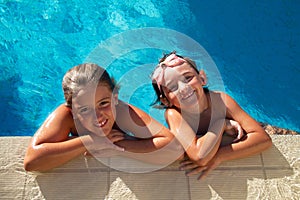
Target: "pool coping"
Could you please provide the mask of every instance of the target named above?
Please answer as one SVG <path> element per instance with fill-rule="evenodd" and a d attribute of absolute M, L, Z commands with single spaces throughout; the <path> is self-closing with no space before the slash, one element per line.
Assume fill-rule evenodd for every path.
<path fill-rule="evenodd" d="M 23 158 L 28 144 L 31 137 L 0 137 L 1 155 L 0 161 L 1 165 L 0 172 L 0 199 L 119 199 L 178 199 L 182 200 L 199 199 L 297 199 L 300 195 L 300 190 L 299 186 L 300 182 L 300 160 L 299 156 L 300 142 L 300 135 L 271 135 L 274 146 L 261 154 L 238 160 L 227 162 L 222 164 L 217 168 L 203 181 L 198 181 L 196 176 L 187 177 L 184 172 L 179 170 L 177 162 L 159 170 L 153 172 L 143 173 L 127 173 L 112 169 L 104 165 L 97 160 L 91 157 L 86 159 L 81 156 L 69 162 L 62 166 L 45 173 L 34 173 L 26 172 L 23 168 Z"/>

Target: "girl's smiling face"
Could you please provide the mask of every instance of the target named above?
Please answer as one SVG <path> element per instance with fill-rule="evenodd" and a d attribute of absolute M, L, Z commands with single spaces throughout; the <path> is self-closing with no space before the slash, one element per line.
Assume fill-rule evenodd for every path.
<path fill-rule="evenodd" d="M 118 99 L 118 94 L 113 94 L 111 90 L 108 85 L 104 83 L 100 83 L 96 88 L 92 87 L 88 87 L 81 89 L 75 97 L 73 97 L 73 115 L 78 118 L 83 126 L 88 130 L 98 135 L 108 135 L 111 131 L 114 124 L 116 115 L 116 111 L 115 107 L 117 103 Z"/>
<path fill-rule="evenodd" d="M 172 105 L 190 112 L 200 112 L 205 109 L 207 105 L 207 100 L 204 91 L 202 87 L 206 84 L 206 78 L 204 72 L 202 71 L 198 74 L 190 65 L 189 63 L 185 62 L 175 67 L 166 67 L 164 71 L 164 79 L 163 90 L 168 100 Z"/>

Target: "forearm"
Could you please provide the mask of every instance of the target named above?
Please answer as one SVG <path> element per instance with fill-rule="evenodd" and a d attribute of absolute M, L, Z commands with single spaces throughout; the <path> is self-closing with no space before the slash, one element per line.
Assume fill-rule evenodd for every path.
<path fill-rule="evenodd" d="M 156 138 L 140 139 L 134 138 L 122 140 L 118 142 L 114 143 L 117 145 L 125 149 L 125 151 L 131 152 L 134 153 L 146 153 L 155 151 L 163 147 L 168 144 L 171 140 L 170 138 L 166 137 L 154 137 Z"/>
<path fill-rule="evenodd" d="M 163 138 L 158 137 L 153 139 L 131 140 L 124 140 L 117 143 L 116 144 L 125 148 L 125 152 L 118 152 L 118 155 L 132 158 L 149 163 L 162 165 L 170 164 L 175 161 L 180 157 L 181 157 L 184 152 L 184 150 L 178 141 L 174 137 L 171 141 L 167 138 L 163 139 Z"/>
<path fill-rule="evenodd" d="M 203 138 L 198 138 L 194 143 L 193 141 L 189 148 L 186 149 L 186 153 L 188 157 L 200 166 L 204 166 L 205 165 L 214 157 L 217 152 L 220 145 L 221 137 L 217 138 L 218 137 L 215 138 L 207 137 L 207 139 L 204 135 Z"/>
<path fill-rule="evenodd" d="M 32 145 L 28 150 L 25 157 L 24 162 L 24 166 L 25 170 L 30 171 L 45 171 L 61 165 L 82 154 L 86 151 L 86 149 L 80 137 L 66 141 L 53 143 L 45 143 L 37 145 Z"/>
<path fill-rule="evenodd" d="M 239 142 L 224 146 L 219 149 L 216 155 L 218 159 L 222 162 L 246 157 L 253 155 L 255 155 L 271 147 L 272 143 L 272 142 L 270 138 L 267 134 L 263 134 L 259 133 L 255 132 L 257 133 L 253 133 L 247 134 L 247 137 Z"/>
<path fill-rule="evenodd" d="M 194 137 L 193 141 L 190 146 L 186 150 L 187 155 L 195 162 L 200 165 L 206 165 L 215 155 L 220 145 L 221 140 L 225 125 L 224 122 L 226 121 L 222 120 L 217 120 L 209 129 L 209 131 L 205 135 L 201 137 L 196 139 Z"/>

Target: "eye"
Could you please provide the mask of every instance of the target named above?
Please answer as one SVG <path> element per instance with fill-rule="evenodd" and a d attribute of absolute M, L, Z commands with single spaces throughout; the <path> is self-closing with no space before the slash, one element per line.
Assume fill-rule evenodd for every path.
<path fill-rule="evenodd" d="M 172 92 L 176 91 L 178 88 L 177 84 L 173 84 L 168 86 L 168 90 Z"/>
<path fill-rule="evenodd" d="M 185 76 L 183 81 L 186 83 L 190 82 L 194 77 L 193 75 L 188 75 L 186 76 Z"/>
<path fill-rule="evenodd" d="M 79 109 L 79 114 L 88 114 L 90 111 L 91 110 L 87 107 L 83 107 Z"/>
<path fill-rule="evenodd" d="M 97 106 L 100 108 L 104 108 L 110 106 L 110 101 L 102 101 L 100 102 L 99 102 Z"/>

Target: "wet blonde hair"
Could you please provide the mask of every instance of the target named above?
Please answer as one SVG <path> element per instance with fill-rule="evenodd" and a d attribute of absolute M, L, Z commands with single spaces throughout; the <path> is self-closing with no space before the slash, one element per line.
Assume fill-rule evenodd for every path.
<path fill-rule="evenodd" d="M 76 66 L 72 68 L 67 71 L 63 78 L 62 84 L 64 95 L 65 100 L 68 107 L 72 107 L 72 96 L 78 94 L 79 90 L 91 83 L 96 85 L 100 83 L 104 83 L 107 84 L 111 91 L 115 93 L 118 93 L 119 88 L 115 83 L 114 79 L 110 77 L 108 73 L 105 69 L 101 67 L 96 64 L 90 63 L 85 63 Z"/>

